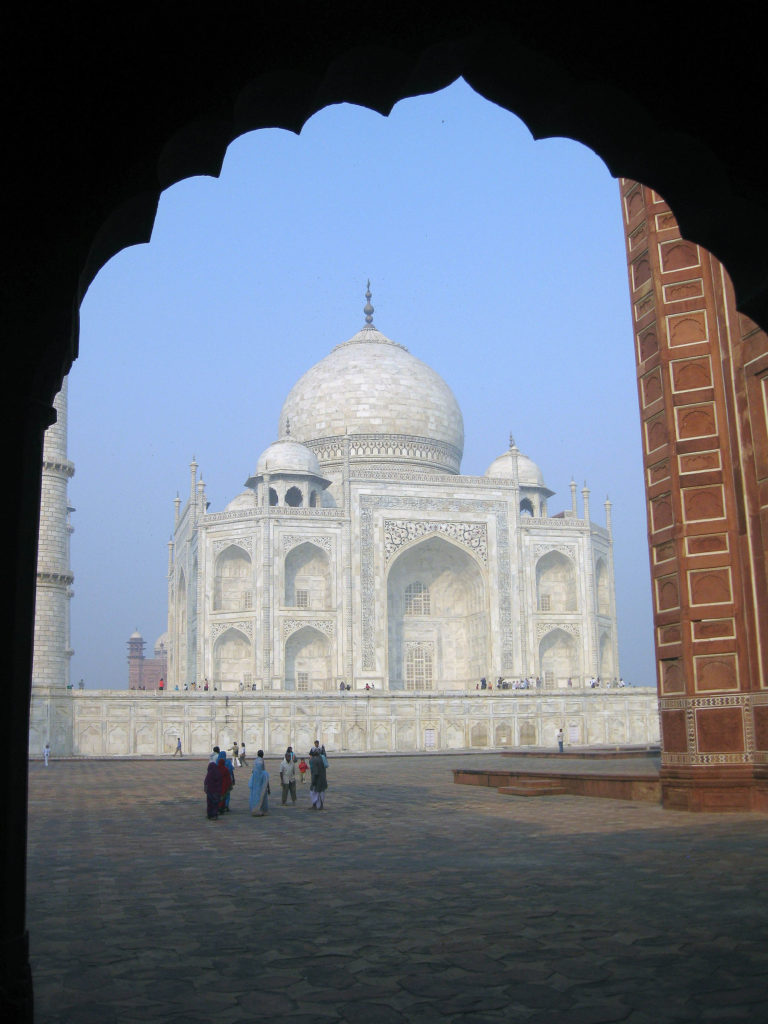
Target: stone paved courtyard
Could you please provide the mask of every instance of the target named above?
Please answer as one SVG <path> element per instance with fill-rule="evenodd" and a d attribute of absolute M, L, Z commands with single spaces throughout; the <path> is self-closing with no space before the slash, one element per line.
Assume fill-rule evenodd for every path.
<path fill-rule="evenodd" d="M 561 796 L 536 799 L 504 797 L 492 790 L 452 785 L 453 767 L 514 767 L 516 761 L 496 755 L 331 759 L 327 811 L 309 812 L 305 785 L 296 808 L 280 808 L 277 762 L 270 761 L 272 812 L 263 819 L 251 819 L 247 809 L 247 770 L 240 770 L 229 817 L 216 823 L 205 820 L 203 761 L 72 761 L 30 765 L 29 919 L 37 1024 L 98 1024 L 165 1021 L 207 1024 L 459 1022 L 647 1022 L 767 1019 L 768 818 L 756 816 L 687 816 L 640 803 Z M 605 770 L 642 770 L 641 763 L 611 761 Z M 569 762 L 569 770 L 596 770 L 594 762 Z"/>

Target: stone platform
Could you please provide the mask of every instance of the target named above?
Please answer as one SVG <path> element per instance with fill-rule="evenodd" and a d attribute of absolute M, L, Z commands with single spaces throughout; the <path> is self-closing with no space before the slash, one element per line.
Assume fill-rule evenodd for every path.
<path fill-rule="evenodd" d="M 562 727 L 570 744 L 581 746 L 644 745 L 660 742 L 656 691 L 648 689 L 599 690 L 372 692 L 299 693 L 278 691 L 232 693 L 196 692 L 77 691 L 56 693 L 38 688 L 33 692 L 30 725 L 30 750 L 35 757 L 48 739 L 56 753 L 86 756 L 112 756 L 173 754 L 179 735 L 185 752 L 204 755 L 216 744 L 223 748 L 245 740 L 248 749 L 281 755 L 289 742 L 306 748 L 321 734 L 329 751 L 355 753 L 484 750 L 523 746 L 545 750 L 554 746 L 556 731 Z"/>
<path fill-rule="evenodd" d="M 576 750 L 561 754 L 557 753 L 548 758 L 526 752 L 521 755 L 510 752 L 503 754 L 508 758 L 507 767 L 463 767 L 453 770 L 455 784 L 495 788 L 503 795 L 521 796 L 568 795 L 628 800 L 639 800 L 660 803 L 662 795 L 659 769 L 660 753 L 651 751 L 584 751 L 582 758 Z M 611 763 L 597 766 L 594 761 Z"/>
<path fill-rule="evenodd" d="M 268 764 L 273 779 L 272 811 L 261 820 L 247 814 L 247 771 L 240 770 L 229 817 L 210 823 L 205 820 L 202 759 L 74 761 L 30 764 L 29 923 L 38 1024 L 254 1024 L 438 1024 L 550 1023 L 588 1024 L 758 1020 L 768 1014 L 766 986 L 768 906 L 760 896 L 768 882 L 768 820 L 748 815 L 683 815 L 646 803 L 554 796 L 539 801 L 503 798 L 490 788 L 453 786 L 452 769 L 509 768 L 509 758 L 485 755 L 331 759 L 327 811 L 309 812 L 305 786 L 298 807 L 280 808 L 275 761 Z M 613 771 L 616 765 L 572 762 L 572 771 Z"/>

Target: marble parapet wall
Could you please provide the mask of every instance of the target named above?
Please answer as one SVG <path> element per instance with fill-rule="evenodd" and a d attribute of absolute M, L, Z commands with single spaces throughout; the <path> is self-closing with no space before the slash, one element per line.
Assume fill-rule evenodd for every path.
<path fill-rule="evenodd" d="M 53 693 L 33 698 L 30 732 L 30 754 L 37 757 L 49 737 L 55 756 L 112 756 L 172 754 L 180 735 L 184 754 L 206 755 L 215 744 L 223 748 L 244 740 L 251 756 L 261 747 L 269 755 L 282 754 L 289 743 L 301 754 L 319 737 L 329 752 L 407 753 L 471 749 L 486 750 L 514 747 L 554 749 L 556 729 L 563 727 L 567 743 L 579 746 L 659 743 L 657 700 L 654 690 L 534 693 L 523 691 L 448 694 L 444 693 L 307 694 L 283 693 L 136 693 L 128 691 L 71 691 L 65 695 Z"/>

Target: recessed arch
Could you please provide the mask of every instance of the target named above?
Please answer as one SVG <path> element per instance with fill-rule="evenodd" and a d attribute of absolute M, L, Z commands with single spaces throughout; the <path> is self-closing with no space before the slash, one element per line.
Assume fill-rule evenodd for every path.
<path fill-rule="evenodd" d="M 467 550 L 440 535 L 433 535 L 402 548 L 391 564 L 387 577 L 387 640 L 389 688 L 397 690 L 422 688 L 433 689 L 467 689 L 471 683 L 488 674 L 491 661 L 491 640 L 487 581 L 477 562 Z M 424 594 L 428 595 L 429 613 L 424 612 Z M 413 610 L 418 591 L 418 613 Z"/>
<path fill-rule="evenodd" d="M 253 669 L 253 659 L 252 644 L 246 635 L 239 629 L 233 627 L 224 631 L 216 640 L 213 647 L 213 683 L 221 690 L 242 688 L 245 678 Z"/>
<path fill-rule="evenodd" d="M 292 547 L 284 559 L 284 602 L 286 607 L 294 607 L 318 609 L 326 609 L 331 607 L 331 599 L 332 585 L 330 560 L 327 552 L 317 544 L 308 541 Z"/>
<path fill-rule="evenodd" d="M 611 615 L 611 591 L 608 565 L 605 558 L 599 557 L 596 563 L 595 572 L 595 586 L 598 614 L 603 615 Z"/>
<path fill-rule="evenodd" d="M 315 692 L 329 689 L 333 675 L 332 666 L 332 640 L 324 633 L 312 626 L 307 625 L 290 634 L 285 641 L 284 660 L 284 685 L 286 690 L 302 692 Z"/>
<path fill-rule="evenodd" d="M 566 687 L 569 679 L 573 682 L 580 679 L 582 674 L 582 667 L 579 654 L 579 647 L 573 635 L 563 629 L 555 628 L 544 635 L 539 644 L 539 675 L 546 686 Z"/>
<path fill-rule="evenodd" d="M 577 612 L 578 605 L 577 577 L 573 561 L 560 551 L 549 551 L 536 562 L 536 588 L 537 606 L 540 611 L 551 612 Z"/>
<path fill-rule="evenodd" d="M 214 584 L 213 607 L 215 611 L 235 611 L 252 607 L 252 591 L 251 584 L 252 562 L 250 555 L 242 547 L 232 544 L 219 553 L 216 559 L 214 573 Z"/>
<path fill-rule="evenodd" d="M 614 647 L 610 633 L 606 631 L 600 633 L 599 642 L 598 660 L 599 668 L 599 675 L 602 683 L 607 684 L 611 683 L 617 675 L 617 668 L 615 664 L 614 653 Z"/>

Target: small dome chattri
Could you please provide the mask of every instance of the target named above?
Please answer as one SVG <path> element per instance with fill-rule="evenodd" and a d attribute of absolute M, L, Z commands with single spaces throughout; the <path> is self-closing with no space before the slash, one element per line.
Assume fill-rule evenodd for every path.
<path fill-rule="evenodd" d="M 237 495 L 226 507 L 226 511 L 234 511 L 246 508 L 253 508 L 256 504 L 256 499 L 252 490 L 246 490 Z"/>
<path fill-rule="evenodd" d="M 304 445 L 289 438 L 282 438 L 269 446 L 259 457 L 256 470 L 256 477 L 267 473 L 271 475 L 281 474 L 322 476 L 319 463 L 314 453 Z"/>
<path fill-rule="evenodd" d="M 511 479 L 514 475 L 514 467 L 516 458 L 519 485 L 525 487 L 546 487 L 542 472 L 536 463 L 517 449 L 514 440 L 510 437 L 510 448 L 492 462 L 486 471 L 485 476 L 493 478 Z"/>

